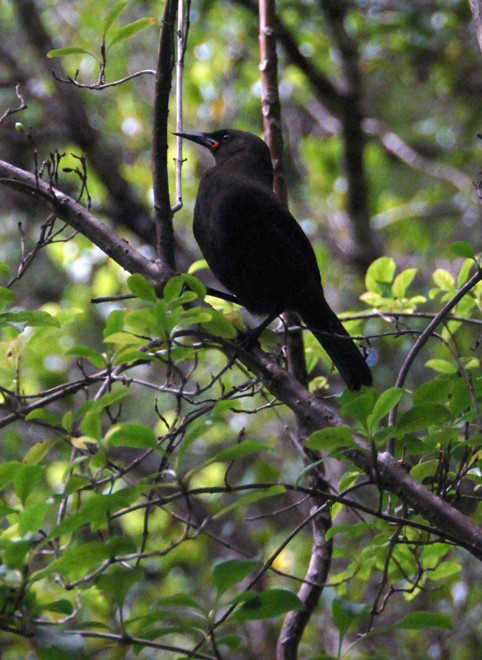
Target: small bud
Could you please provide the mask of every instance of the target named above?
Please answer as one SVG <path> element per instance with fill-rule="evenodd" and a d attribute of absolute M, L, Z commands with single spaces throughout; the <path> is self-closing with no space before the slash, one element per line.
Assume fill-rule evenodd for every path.
<path fill-rule="evenodd" d="M 25 133 L 25 126 L 20 122 L 16 122 L 15 125 L 15 130 L 20 133 Z"/>

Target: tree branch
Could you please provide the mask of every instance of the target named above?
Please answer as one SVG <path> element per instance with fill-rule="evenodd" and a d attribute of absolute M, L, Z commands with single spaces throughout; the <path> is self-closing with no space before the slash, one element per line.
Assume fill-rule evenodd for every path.
<path fill-rule="evenodd" d="M 0 183 L 30 196 L 50 208 L 58 217 L 83 234 L 105 253 L 130 273 L 140 273 L 150 281 L 157 291 L 161 291 L 164 283 L 175 274 L 168 266 L 150 260 L 141 254 L 93 215 L 84 207 L 72 198 L 33 175 L 4 161 L 0 161 Z"/>
<path fill-rule="evenodd" d="M 472 14 L 478 42 L 482 52 L 482 0 L 469 0 L 470 7 Z"/>
<path fill-rule="evenodd" d="M 172 221 L 173 215 L 169 193 L 167 161 L 167 154 L 168 148 L 167 133 L 169 109 L 169 99 L 172 82 L 172 74 L 174 66 L 174 44 L 175 22 L 177 11 L 177 0 L 166 0 L 160 34 L 157 65 L 153 117 L 152 152 L 153 182 L 156 228 L 156 252 L 158 257 L 170 270 L 175 270 L 174 234 Z"/>

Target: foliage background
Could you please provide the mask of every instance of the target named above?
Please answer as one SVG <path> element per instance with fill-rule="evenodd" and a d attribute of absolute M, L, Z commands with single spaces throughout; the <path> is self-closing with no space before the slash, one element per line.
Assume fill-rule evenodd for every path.
<path fill-rule="evenodd" d="M 47 219 L 33 199 L 4 189 L 0 200 L 1 226 L 2 295 L 5 311 L 40 310 L 52 314 L 57 323 L 30 317 L 31 326 L 1 318 L 0 383 L 4 396 L 0 474 L 2 489 L 2 630 L 0 642 L 3 658 L 68 656 L 132 657 L 141 647 L 124 647 L 106 634 L 131 636 L 191 649 L 246 584 L 246 580 L 308 515 L 309 505 L 302 494 L 259 490 L 251 502 L 228 490 L 230 485 L 303 483 L 303 458 L 293 449 L 294 421 L 284 407 L 276 407 L 256 378 L 210 345 L 193 348 L 189 339 L 111 381 L 90 375 L 131 362 L 145 341 L 131 338 L 163 336 L 209 317 L 185 316 L 175 283 L 159 305 L 149 289 L 126 273 L 81 235 L 66 230 L 38 254 L 19 279 L 11 281 Z M 450 245 L 461 240 L 481 252 L 480 210 L 472 183 L 480 166 L 480 56 L 468 3 L 460 0 L 408 3 L 389 0 L 352 2 L 342 25 L 358 54 L 355 63 L 364 118 L 362 152 L 368 193 L 368 225 L 346 211 L 351 182 L 344 169 L 342 123 L 333 100 L 315 85 L 323 76 L 341 89 L 348 84 L 342 44 L 320 1 L 277 2 L 284 38 L 279 48 L 279 78 L 290 207 L 313 242 L 329 301 L 338 310 L 436 312 L 463 282 L 473 261 Z M 59 187 L 75 196 L 82 187 L 74 170 L 85 153 L 92 212 L 150 257 L 155 255 L 151 161 L 153 76 L 148 74 L 99 92 L 56 82 L 50 70 L 90 83 L 98 77 L 97 60 L 85 54 L 47 60 L 47 51 L 73 45 L 98 54 L 109 3 L 7 0 L 0 5 L 0 108 L 16 107 L 15 84 L 20 82 L 28 108 L 0 124 L 1 158 L 29 171 L 58 151 L 62 156 Z M 422 539 L 408 528 L 393 557 L 388 523 L 335 504 L 335 546 L 329 583 L 302 640 L 300 658 L 336 657 L 346 627 L 351 626 L 342 647 L 346 657 L 474 658 L 481 643 L 480 563 L 462 549 Z M 184 81 L 184 126 L 189 131 L 231 126 L 261 134 L 257 15 L 249 2 L 192 2 Z M 426 384 L 417 401 L 432 404 L 419 426 L 404 427 L 406 459 L 438 494 L 461 498 L 462 477 L 470 466 L 469 497 L 477 493 L 477 410 L 459 384 L 458 365 L 442 343 L 432 339 L 409 373 L 401 412 L 413 406 L 412 392 Z M 158 22 L 107 51 L 106 79 L 111 82 L 139 70 L 154 69 L 163 3 L 132 1 L 111 28 L 151 16 Z M 216 641 L 201 648 L 210 657 L 273 657 L 282 619 L 270 603 L 267 617 L 249 622 L 249 607 L 220 627 Z M 402 330 L 424 328 L 427 320 L 414 318 L 389 324 L 379 316 L 349 324 L 353 335 L 394 334 L 373 340 L 379 358 L 373 370 L 377 392 L 392 387 L 415 336 Z M 178 270 L 185 271 L 200 256 L 190 230 L 197 182 L 210 157 L 187 145 L 185 149 L 183 208 L 174 216 Z M 297 591 L 313 547 L 309 525 L 274 559 L 275 572 L 266 570 L 255 589 Z M 444 330 L 471 376 L 479 400 L 476 324 Z M 328 362 L 308 335 L 305 339 L 313 389 L 332 397 L 342 389 L 334 376 L 325 390 Z M 32 397 L 80 380 L 81 386 L 26 419 L 15 413 Z M 361 480 L 361 472 L 347 462 L 327 461 L 328 481 L 342 491 Z M 476 287 L 456 312 L 479 320 L 481 289 Z M 51 624 L 66 619 L 61 629 L 106 631 L 99 640 L 63 635 Z M 376 512 L 379 494 L 373 485 L 361 490 L 356 500 Z M 135 301 L 91 304 L 91 298 L 124 294 L 128 288 L 139 296 Z M 435 469 L 430 460 L 461 478 L 452 490 Z M 408 612 L 428 612 L 441 618 L 403 625 Z M 374 618 L 367 613 L 376 601 L 382 584 L 387 606 Z M 228 564 L 234 582 L 213 568 L 228 560 L 249 560 L 254 563 Z M 224 491 L 179 497 L 187 483 L 190 489 L 224 487 Z M 169 651 L 143 645 L 141 657 L 173 657 Z M 368 623 L 380 631 L 350 647 Z M 401 516 L 410 514 L 385 496 L 382 505 Z M 240 452 L 208 463 L 217 453 L 239 444 Z M 209 318 L 214 332 L 230 333 L 218 316 Z M 395 273 L 411 269 L 405 283 L 391 287 Z M 364 280 L 367 265 L 383 254 L 388 258 L 371 268 L 372 280 Z M 346 415 L 347 423 L 363 432 L 363 418 Z M 116 423 L 130 424 L 128 436 L 112 433 Z M 164 500 L 147 509 L 146 502 L 161 495 Z M 459 445 L 465 432 L 471 456 Z M 439 409 L 451 399 L 450 418 Z M 218 301 L 215 307 L 224 313 L 232 308 Z M 289 49 L 289 37 L 296 46 L 298 60 Z M 194 273 L 211 285 L 208 272 Z M 275 350 L 273 334 L 263 346 Z"/>

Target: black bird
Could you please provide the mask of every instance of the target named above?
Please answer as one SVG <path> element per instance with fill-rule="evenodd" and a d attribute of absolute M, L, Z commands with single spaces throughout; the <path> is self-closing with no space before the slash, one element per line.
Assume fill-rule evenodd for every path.
<path fill-rule="evenodd" d="M 272 191 L 273 169 L 270 152 L 265 142 L 253 134 L 233 129 L 224 129 L 209 133 L 188 132 L 175 134 L 208 148 L 215 160 L 215 165 L 204 173 L 200 182 L 194 213 L 194 236 L 210 268 L 220 283 L 236 296 L 240 304 L 253 313 L 270 316 L 259 328 L 264 329 L 275 317 L 286 311 L 296 311 L 327 352 L 350 390 L 359 390 L 362 385 L 372 385 L 371 373 L 363 357 L 338 318 L 325 300 L 319 271 L 314 252 L 308 239 L 297 222 Z"/>

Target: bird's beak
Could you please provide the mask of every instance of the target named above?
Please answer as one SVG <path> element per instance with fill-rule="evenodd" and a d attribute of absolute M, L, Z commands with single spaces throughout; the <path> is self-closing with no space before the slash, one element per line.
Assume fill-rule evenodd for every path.
<path fill-rule="evenodd" d="M 173 134 L 182 138 L 187 139 L 203 146 L 211 150 L 219 145 L 218 141 L 212 137 L 209 133 L 195 132 L 174 132 Z"/>

